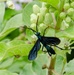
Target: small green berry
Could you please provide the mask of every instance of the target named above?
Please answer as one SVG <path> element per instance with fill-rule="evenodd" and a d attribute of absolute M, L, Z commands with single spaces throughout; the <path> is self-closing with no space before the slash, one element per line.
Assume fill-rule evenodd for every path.
<path fill-rule="evenodd" d="M 69 25 L 64 19 L 61 24 L 61 28 L 59 29 L 64 30 L 69 27 Z"/>
<path fill-rule="evenodd" d="M 70 4 L 69 3 L 65 3 L 64 6 L 64 10 L 68 10 L 70 8 Z"/>
<path fill-rule="evenodd" d="M 67 12 L 68 16 L 69 14 L 70 16 L 74 14 L 74 9 L 73 8 L 69 8 Z"/>
<path fill-rule="evenodd" d="M 61 12 L 60 14 L 60 18 L 63 19 L 66 17 L 66 13 L 65 12 Z"/>
<path fill-rule="evenodd" d="M 71 22 L 71 18 L 67 16 L 65 20 L 68 24 L 69 23 Z"/>

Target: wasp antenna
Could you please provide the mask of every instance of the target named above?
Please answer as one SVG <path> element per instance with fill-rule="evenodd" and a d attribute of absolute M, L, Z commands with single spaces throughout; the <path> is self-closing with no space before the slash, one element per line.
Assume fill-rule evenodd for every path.
<path fill-rule="evenodd" d="M 34 32 L 36 33 L 36 31 L 31 28 L 27 28 Z"/>
<path fill-rule="evenodd" d="M 55 45 L 54 46 L 62 50 L 66 50 Z"/>
<path fill-rule="evenodd" d="M 48 25 L 44 30 L 43 36 L 44 36 L 46 31 L 49 27 Z"/>

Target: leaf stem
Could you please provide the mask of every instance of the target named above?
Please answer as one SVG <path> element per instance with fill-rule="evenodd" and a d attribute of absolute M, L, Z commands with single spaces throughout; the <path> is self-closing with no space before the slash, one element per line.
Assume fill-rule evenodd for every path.
<path fill-rule="evenodd" d="M 58 74 L 54 69 L 56 58 L 56 56 L 52 57 L 54 58 L 50 57 L 51 60 L 49 61 L 51 61 L 49 67 L 46 66 L 46 67 L 48 70 L 48 75 L 54 75 L 52 74 L 56 75 L 60 75 L 62 74 Z"/>
<path fill-rule="evenodd" d="M 50 64 L 48 68 L 48 75 L 52 75 L 53 74 L 52 70 L 54 69 L 56 57 L 52 58 L 51 56 Z"/>

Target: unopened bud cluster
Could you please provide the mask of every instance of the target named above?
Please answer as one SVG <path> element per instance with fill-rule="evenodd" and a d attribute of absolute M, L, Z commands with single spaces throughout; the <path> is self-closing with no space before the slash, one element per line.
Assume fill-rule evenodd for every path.
<path fill-rule="evenodd" d="M 71 3 L 67 2 L 65 3 L 63 8 L 64 10 L 64 11 L 60 13 L 60 18 L 63 19 L 63 23 L 62 24 L 66 26 L 67 29 L 70 25 L 71 24 L 74 22 L 74 1 L 69 2 Z"/>
<path fill-rule="evenodd" d="M 30 27 L 34 29 L 36 28 L 36 23 L 38 26 L 38 28 L 40 32 L 44 32 L 43 31 L 46 27 L 52 23 L 52 18 L 51 13 L 47 10 L 50 10 L 46 7 L 46 3 L 42 3 L 42 6 L 40 8 L 38 5 L 34 4 L 33 7 L 33 12 L 30 16 L 31 26 Z M 38 24 L 37 22 L 38 19 Z M 51 19 L 50 20 L 50 18 L 51 18 Z"/>

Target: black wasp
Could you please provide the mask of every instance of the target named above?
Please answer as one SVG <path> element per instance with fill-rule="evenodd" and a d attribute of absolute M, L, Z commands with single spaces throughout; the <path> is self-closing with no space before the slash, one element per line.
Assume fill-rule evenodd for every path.
<path fill-rule="evenodd" d="M 36 27 L 36 31 L 30 28 L 27 28 L 31 30 L 32 30 L 37 37 L 38 39 L 33 47 L 29 53 L 28 58 L 30 60 L 34 60 L 37 56 L 37 54 L 41 46 L 40 42 L 41 44 L 42 42 L 43 48 L 42 46 L 42 51 L 44 47 L 45 47 L 47 51 L 50 56 L 53 54 L 55 54 L 55 52 L 51 46 L 55 46 L 59 48 L 59 47 L 55 45 L 58 45 L 60 43 L 60 39 L 56 37 L 46 37 L 44 36 L 45 32 L 48 27 L 46 28 L 45 29 L 42 37 L 38 31 L 37 24 L 38 26 L 38 18 L 37 20 Z M 60 49 L 61 49 L 61 48 L 60 47 Z"/>

